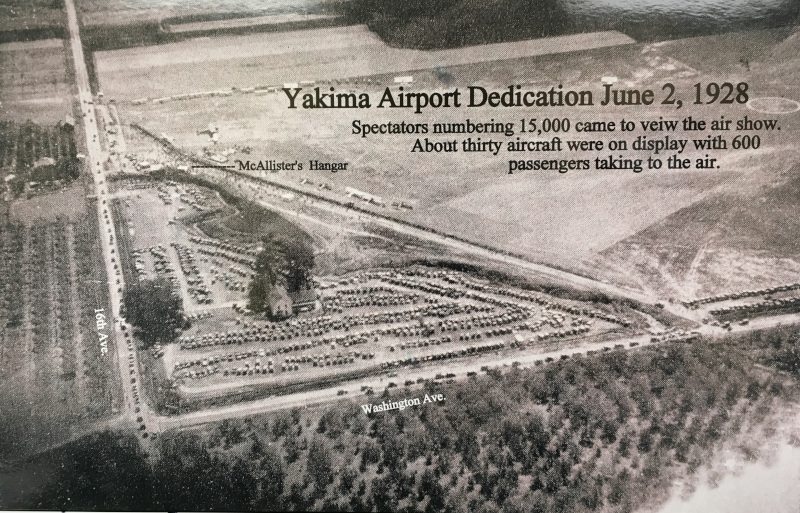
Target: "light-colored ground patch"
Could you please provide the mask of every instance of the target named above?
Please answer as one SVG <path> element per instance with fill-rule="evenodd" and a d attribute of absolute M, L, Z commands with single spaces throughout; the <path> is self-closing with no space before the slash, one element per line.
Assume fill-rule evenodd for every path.
<path fill-rule="evenodd" d="M 318 0 L 272 0 L 256 2 L 249 0 L 176 0 L 165 1 L 160 0 L 82 0 L 78 6 L 84 25 L 101 25 L 155 22 L 174 17 L 182 18 L 191 16 L 218 15 L 222 13 L 252 13 L 256 15 L 306 11 L 318 7 Z"/>
<path fill-rule="evenodd" d="M 42 39 L 44 40 L 24 41 L 18 41 L 0 44 L 0 52 L 29 50 L 47 48 L 63 48 L 63 41 L 60 39 Z"/>
<path fill-rule="evenodd" d="M 703 297 L 722 292 L 733 292 L 750 289 L 755 283 L 764 288 L 796 282 L 800 272 L 800 263 L 793 259 L 785 258 L 776 258 L 762 252 L 743 252 L 727 248 L 719 248 L 705 256 L 701 265 L 701 289 L 697 297 Z"/>
<path fill-rule="evenodd" d="M 335 16 L 329 15 L 301 14 L 286 14 L 282 15 L 276 15 L 242 18 L 201 22 L 180 23 L 167 25 L 169 32 L 174 33 L 206 31 L 231 29 L 235 28 L 252 27 L 270 25 L 327 20 L 335 18 Z"/>
<path fill-rule="evenodd" d="M 694 202 L 703 192 L 724 178 L 719 175 L 704 175 L 700 173 L 651 173 L 642 177 L 634 174 L 622 175 L 595 170 L 582 175 L 580 180 L 565 176 L 532 176 L 524 175 L 473 191 L 467 195 L 447 203 L 444 207 L 459 211 L 452 216 L 459 219 L 461 213 L 478 215 L 499 226 L 509 226 L 511 233 L 503 245 L 527 253 L 534 253 L 543 247 L 554 254 L 579 255 L 598 252 L 620 240 L 653 223 L 672 212 Z M 588 204 L 601 205 L 616 205 L 613 209 L 585 209 Z"/>
<path fill-rule="evenodd" d="M 30 199 L 20 199 L 10 204 L 11 219 L 30 226 L 36 222 L 53 222 L 60 217 L 64 217 L 72 222 L 76 222 L 84 215 L 86 198 L 84 189 L 79 183 L 57 192 L 36 196 Z"/>

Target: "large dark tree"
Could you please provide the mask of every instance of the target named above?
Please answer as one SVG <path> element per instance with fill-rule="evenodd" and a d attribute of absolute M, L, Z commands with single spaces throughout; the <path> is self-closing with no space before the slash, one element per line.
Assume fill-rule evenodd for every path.
<path fill-rule="evenodd" d="M 165 343 L 174 339 L 177 331 L 183 325 L 183 311 L 181 299 L 174 291 L 169 281 L 161 279 L 157 280 L 147 280 L 127 286 L 123 298 L 126 310 L 126 320 L 135 327 L 137 334 L 148 346 L 157 343 Z"/>
<path fill-rule="evenodd" d="M 56 166 L 58 173 L 58 178 L 66 180 L 67 179 L 71 180 L 76 178 L 79 176 L 80 168 L 80 162 L 78 158 L 74 156 L 66 156 L 58 159 Z"/>
<path fill-rule="evenodd" d="M 270 235 L 262 239 L 262 249 L 256 257 L 254 268 L 256 276 L 250 283 L 248 292 L 249 308 L 254 311 L 263 312 L 267 310 L 269 306 L 267 299 L 270 292 L 274 286 L 284 286 L 289 293 L 306 289 L 311 279 L 311 274 L 314 264 L 314 256 L 312 247 L 304 240 L 289 238 L 281 238 Z"/>
<path fill-rule="evenodd" d="M 272 289 L 273 285 L 268 276 L 264 274 L 257 274 L 250 282 L 248 290 L 248 308 L 253 311 L 258 312 L 264 312 L 268 309 L 269 305 L 267 300 Z"/>
<path fill-rule="evenodd" d="M 311 246 L 304 241 L 297 239 L 285 239 L 279 242 L 282 246 L 285 263 L 285 271 L 287 290 L 291 292 L 302 290 L 306 288 L 311 279 L 311 274 L 314 264 L 314 255 Z"/>

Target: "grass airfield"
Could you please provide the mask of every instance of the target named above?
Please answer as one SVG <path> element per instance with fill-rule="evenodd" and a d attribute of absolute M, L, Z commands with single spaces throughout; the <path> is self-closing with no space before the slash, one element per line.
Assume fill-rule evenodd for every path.
<path fill-rule="evenodd" d="M 567 269 L 678 298 L 725 289 L 726 259 L 760 257 L 760 271 L 737 273 L 736 288 L 755 280 L 783 282 L 796 254 L 777 242 L 758 251 L 729 239 L 723 244 L 728 256 L 705 268 L 690 265 L 700 251 L 713 249 L 717 241 L 703 225 L 675 226 L 687 210 L 701 208 L 706 216 L 717 217 L 715 198 L 736 198 L 743 207 L 789 180 L 798 157 L 796 145 L 799 114 L 761 114 L 741 105 L 692 105 L 695 82 L 748 82 L 751 97 L 776 96 L 799 100 L 800 92 L 795 84 L 797 35 L 787 28 L 647 44 L 623 44 L 562 54 L 519 57 L 519 52 L 505 52 L 511 59 L 486 59 L 483 47 L 458 50 L 461 60 L 475 55 L 475 62 L 430 68 L 433 52 L 412 51 L 418 70 L 401 69 L 414 77 L 413 91 L 443 91 L 475 85 L 498 90 L 520 83 L 527 90 L 545 90 L 562 83 L 565 89 L 592 90 L 596 103 L 602 96 L 601 76 L 618 76 L 618 88 L 652 88 L 660 101 L 662 83 L 671 82 L 685 105 L 679 111 L 670 105 L 585 107 L 437 109 L 417 114 L 405 109 L 288 109 L 288 99 L 280 92 L 258 95 L 233 91 L 231 95 L 135 105 L 129 100 L 189 93 L 200 90 L 264 86 L 305 79 L 341 91 L 367 92 L 376 100 L 397 74 L 388 68 L 402 50 L 391 49 L 360 27 L 321 29 L 338 43 L 322 51 L 306 31 L 195 39 L 171 45 L 96 53 L 100 84 L 107 97 L 116 99 L 123 123 L 138 123 L 189 151 L 250 147 L 250 154 L 235 151 L 228 159 L 349 162 L 346 172 L 284 171 L 269 174 L 270 179 L 315 191 L 321 182 L 333 186 L 327 194 L 343 200 L 348 186 L 382 197 L 388 206 L 370 209 Z M 397 122 L 432 123 L 498 121 L 512 123 L 518 133 L 520 118 L 570 118 L 573 128 L 578 121 L 636 121 L 638 130 L 631 134 L 559 134 L 564 139 L 632 140 L 637 134 L 661 139 L 666 133 L 640 131 L 640 120 L 680 120 L 690 115 L 695 119 L 778 119 L 781 131 L 760 134 L 762 142 L 758 151 L 717 151 L 717 169 L 647 170 L 637 174 L 629 170 L 529 171 L 507 174 L 509 159 L 555 158 L 588 159 L 610 155 L 610 151 L 511 154 L 503 150 L 496 156 L 484 153 L 412 153 L 417 135 L 372 136 L 364 138 L 352 134 L 352 122 L 373 123 Z M 713 132 L 683 132 L 680 126 L 669 136 L 684 139 L 702 139 Z M 202 131 L 210 123 L 219 125 L 219 142 L 213 146 Z M 690 140 L 682 157 L 694 160 L 710 152 L 694 150 Z M 431 140 L 465 139 L 467 135 L 426 135 Z M 147 153 L 149 142 L 129 147 L 130 153 Z M 627 151 L 624 157 L 646 159 L 649 152 Z M 497 134 L 483 137 L 506 142 L 511 138 Z M 411 205 L 412 209 L 391 208 L 393 202 Z M 238 48 L 236 59 L 220 60 Z M 772 257 L 777 273 L 769 277 Z M 722 134 L 730 140 L 736 133 L 729 131 Z"/>

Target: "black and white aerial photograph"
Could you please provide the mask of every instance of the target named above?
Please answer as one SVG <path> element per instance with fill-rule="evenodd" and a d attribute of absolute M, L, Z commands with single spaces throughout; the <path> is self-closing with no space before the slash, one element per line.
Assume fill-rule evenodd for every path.
<path fill-rule="evenodd" d="M 0 0 L 0 511 L 333 511 L 422 513 L 800 513 L 800 0 Z"/>

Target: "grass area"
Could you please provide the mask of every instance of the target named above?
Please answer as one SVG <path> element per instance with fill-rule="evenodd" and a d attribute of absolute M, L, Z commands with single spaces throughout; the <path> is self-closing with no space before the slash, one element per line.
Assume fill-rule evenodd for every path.
<path fill-rule="evenodd" d="M 252 203 L 245 203 L 240 211 L 217 220 L 204 221 L 200 226 L 203 231 L 212 237 L 223 240 L 227 238 L 234 232 L 240 236 L 244 235 L 251 242 L 273 236 L 294 240 L 304 241 L 309 244 L 312 242 L 311 237 L 296 225 L 277 213 L 260 207 Z"/>

